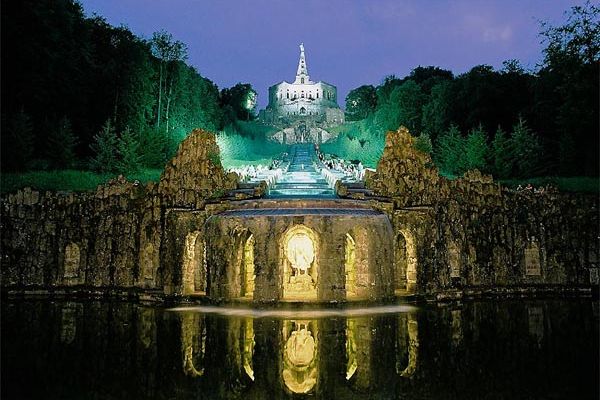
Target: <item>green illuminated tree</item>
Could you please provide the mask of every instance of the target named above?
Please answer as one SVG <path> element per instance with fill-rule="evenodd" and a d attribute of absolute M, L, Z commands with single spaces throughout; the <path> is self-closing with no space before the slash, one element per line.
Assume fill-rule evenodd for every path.
<path fill-rule="evenodd" d="M 126 174 L 138 172 L 141 166 L 142 157 L 140 155 L 140 147 L 137 135 L 130 129 L 126 128 L 121 134 L 118 140 L 117 146 L 119 158 L 118 163 L 118 168 L 120 172 Z"/>
<path fill-rule="evenodd" d="M 439 168 L 444 172 L 452 174 L 458 174 L 464 172 L 464 166 L 463 161 L 465 145 L 465 138 L 464 138 L 456 125 L 452 124 L 447 131 L 438 137 L 435 155 L 436 162 Z"/>
<path fill-rule="evenodd" d="M 481 125 L 470 132 L 465 141 L 464 157 L 462 159 L 462 164 L 463 172 L 468 170 L 477 169 L 483 172 L 487 172 L 487 161 L 489 150 L 487 143 L 487 137 L 486 133 Z"/>
<path fill-rule="evenodd" d="M 171 34 L 163 30 L 154 33 L 151 42 L 151 47 L 153 55 L 159 60 L 159 78 L 157 107 L 156 126 L 160 128 L 161 122 L 161 116 L 163 105 L 163 95 L 167 97 L 166 115 L 167 122 L 172 94 L 173 83 L 176 76 L 172 70 L 178 66 L 177 61 L 184 61 L 187 57 L 187 46 L 181 41 L 174 40 Z"/>
<path fill-rule="evenodd" d="M 364 85 L 350 91 L 346 97 L 346 118 L 349 120 L 360 120 L 365 118 L 374 112 L 377 106 L 377 96 L 375 88 L 371 85 Z"/>
<path fill-rule="evenodd" d="M 540 170 L 540 162 L 542 151 L 542 147 L 538 138 L 529 128 L 524 120 L 520 118 L 518 122 L 513 128 L 512 134 L 511 136 L 512 148 L 514 152 L 514 159 L 516 170 L 516 174 L 520 177 L 530 177 L 539 174 Z"/>
<path fill-rule="evenodd" d="M 90 161 L 91 168 L 99 172 L 113 172 L 117 170 L 118 166 L 118 151 L 117 147 L 118 143 L 118 139 L 113 125 L 110 119 L 108 119 L 98 134 L 94 136 L 94 140 L 90 147 L 94 154 L 94 155 Z"/>
<path fill-rule="evenodd" d="M 232 87 L 221 90 L 220 97 L 220 103 L 225 112 L 224 120 L 225 118 L 224 126 L 237 120 L 253 120 L 255 117 L 254 110 L 256 103 L 256 92 L 249 83 L 238 83 Z"/>
<path fill-rule="evenodd" d="M 428 154 L 432 153 L 433 148 L 431 139 L 428 133 L 424 132 L 422 132 L 415 140 L 415 148 L 423 152 Z"/>

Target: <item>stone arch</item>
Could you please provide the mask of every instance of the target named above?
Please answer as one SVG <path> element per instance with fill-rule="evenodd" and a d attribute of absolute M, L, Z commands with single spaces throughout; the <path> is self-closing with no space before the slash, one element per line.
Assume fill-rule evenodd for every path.
<path fill-rule="evenodd" d="M 226 273 L 230 296 L 233 297 L 244 297 L 253 298 L 254 292 L 255 273 L 254 266 L 254 249 L 255 239 L 253 233 L 248 229 L 238 225 L 234 230 L 232 243 L 234 251 L 233 258 L 230 260 L 229 267 Z"/>
<path fill-rule="evenodd" d="M 539 243 L 535 237 L 531 237 L 527 243 L 523 253 L 523 259 L 525 272 L 525 276 L 541 276 L 540 248 Z"/>
<path fill-rule="evenodd" d="M 301 107 L 300 110 L 300 115 L 305 115 L 306 113 L 306 109 L 305 107 Z M 303 95 L 302 97 L 304 97 Z"/>
<path fill-rule="evenodd" d="M 79 277 L 79 273 L 81 258 L 81 254 L 79 246 L 75 242 L 71 242 L 66 245 L 65 249 L 64 258 L 64 279 L 71 279 Z"/>
<path fill-rule="evenodd" d="M 344 261 L 345 283 L 346 299 L 356 297 L 356 244 L 354 238 L 347 232 L 345 239 L 345 256 Z"/>
<path fill-rule="evenodd" d="M 155 248 L 152 242 L 146 242 L 141 250 L 140 257 L 140 277 L 142 282 L 146 280 L 152 280 L 154 276 L 155 265 L 154 261 L 155 255 Z"/>
<path fill-rule="evenodd" d="M 395 267 L 396 274 L 395 279 L 395 289 L 398 291 L 415 292 L 417 285 L 417 256 L 416 241 L 411 231 L 407 229 L 402 229 L 396 237 L 395 262 L 396 266 Z"/>
<path fill-rule="evenodd" d="M 352 263 L 348 265 L 349 269 L 351 284 L 352 285 L 350 298 L 355 297 L 361 298 L 367 296 L 371 289 L 372 273 L 370 270 L 370 262 L 369 235 L 366 229 L 361 226 L 355 226 L 346 236 L 346 248 L 353 251 L 354 255 L 354 259 Z M 347 255 L 352 255 L 351 252 Z"/>
<path fill-rule="evenodd" d="M 461 254 L 459 246 L 455 240 L 450 240 L 447 244 L 447 262 L 450 269 L 450 278 L 461 278 Z"/>
<path fill-rule="evenodd" d="M 188 295 L 200 292 L 205 292 L 207 285 L 207 273 L 205 251 L 205 245 L 200 231 L 193 231 L 186 236 L 183 263 L 183 273 L 182 280 L 183 294 Z"/>
<path fill-rule="evenodd" d="M 283 280 L 283 298 L 312 299 L 316 299 L 317 295 L 318 279 L 319 241 L 316 232 L 304 225 L 299 224 L 291 227 L 280 237 L 280 256 Z"/>
<path fill-rule="evenodd" d="M 244 297 L 253 298 L 255 286 L 254 252 L 255 239 L 253 234 L 250 234 L 244 242 L 243 253 L 243 257 L 241 263 L 241 295 Z"/>

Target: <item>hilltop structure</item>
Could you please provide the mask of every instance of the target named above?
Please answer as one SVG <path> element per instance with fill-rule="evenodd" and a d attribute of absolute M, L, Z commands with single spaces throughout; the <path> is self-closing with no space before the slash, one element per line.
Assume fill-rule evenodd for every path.
<path fill-rule="evenodd" d="M 283 81 L 274 85 L 269 88 L 269 102 L 267 108 L 259 112 L 259 117 L 263 122 L 277 126 L 282 129 L 272 138 L 283 143 L 299 143 L 308 142 L 319 143 L 331 140 L 333 136 L 326 129 L 344 122 L 344 113 L 337 103 L 337 89 L 334 85 L 321 81 L 315 82 L 310 79 L 307 66 L 304 45 L 300 43 L 300 56 L 295 80 L 291 83 Z"/>

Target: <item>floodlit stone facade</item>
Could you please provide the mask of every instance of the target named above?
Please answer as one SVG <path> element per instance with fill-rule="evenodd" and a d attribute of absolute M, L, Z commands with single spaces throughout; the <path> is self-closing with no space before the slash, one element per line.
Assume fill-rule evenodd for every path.
<path fill-rule="evenodd" d="M 590 291 L 598 282 L 599 258 L 598 235 L 598 195 L 522 192 L 508 191 L 474 170 L 453 181 L 439 177 L 428 156 L 414 149 L 412 136 L 404 129 L 387 133 L 386 146 L 376 172 L 367 176 L 367 190 L 338 185 L 339 199 L 268 200 L 259 198 L 265 185 L 250 190 L 236 189 L 236 176 L 226 174 L 221 167 L 213 135 L 197 129 L 181 145 L 175 158 L 169 163 L 158 184 L 143 185 L 120 178 L 98 188 L 95 193 L 53 193 L 24 189 L 0 198 L 2 254 L 2 290 L 9 293 L 84 294 L 123 294 L 157 298 L 191 296 L 212 301 L 270 302 L 377 301 L 402 296 L 420 296 L 432 299 L 474 295 L 553 291 Z"/>
<path fill-rule="evenodd" d="M 344 112 L 339 107 L 337 100 L 337 88 L 333 85 L 321 81 L 315 82 L 311 80 L 308 71 L 303 43 L 299 46 L 301 51 L 295 81 L 291 83 L 284 81 L 269 87 L 269 102 L 267 108 L 259 113 L 259 118 L 266 123 L 281 127 L 282 131 L 275 135 L 274 139 L 284 143 L 312 142 L 319 143 L 329 140 L 332 136 L 327 132 L 326 128 L 340 124 L 344 122 Z"/>

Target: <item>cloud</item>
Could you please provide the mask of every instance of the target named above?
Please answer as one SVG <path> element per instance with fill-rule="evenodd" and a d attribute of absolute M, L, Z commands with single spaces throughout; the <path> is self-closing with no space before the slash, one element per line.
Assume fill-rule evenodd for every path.
<path fill-rule="evenodd" d="M 487 43 L 504 42 L 510 41 L 513 36 L 513 28 L 508 24 L 496 23 L 489 18 L 478 15 L 466 15 L 463 21 L 464 27 L 467 34 L 475 38 L 479 37 L 482 41 Z"/>

